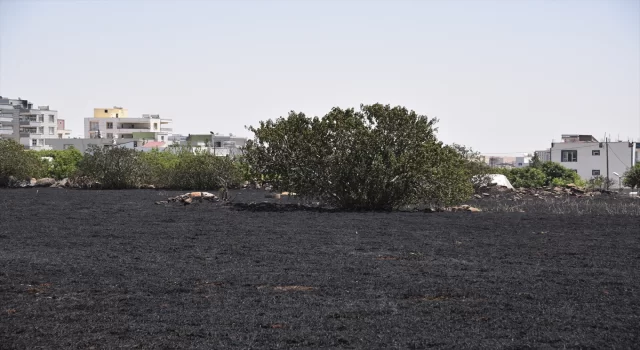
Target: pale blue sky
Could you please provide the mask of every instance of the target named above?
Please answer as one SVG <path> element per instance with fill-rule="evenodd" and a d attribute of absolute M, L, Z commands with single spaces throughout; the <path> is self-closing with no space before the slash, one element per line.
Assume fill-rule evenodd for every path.
<path fill-rule="evenodd" d="M 153 112 L 174 120 L 177 133 L 206 133 L 212 131 L 252 136 L 243 126 L 287 114 L 291 109 L 311 115 L 324 115 L 332 106 L 351 107 L 377 102 L 403 105 L 422 114 L 439 117 L 439 137 L 447 143 L 458 142 L 486 153 L 520 153 L 545 148 L 563 133 L 588 133 L 600 138 L 606 131 L 615 137 L 640 139 L 640 0 L 527 1 L 523 0 L 481 1 L 452 0 L 376 1 L 268 1 L 167 1 L 122 0 L 106 1 L 0 0 L 0 95 L 25 98 L 58 110 L 75 135 L 82 134 L 83 118 L 92 116 L 93 108 L 116 106 L 128 107 L 131 117 Z"/>

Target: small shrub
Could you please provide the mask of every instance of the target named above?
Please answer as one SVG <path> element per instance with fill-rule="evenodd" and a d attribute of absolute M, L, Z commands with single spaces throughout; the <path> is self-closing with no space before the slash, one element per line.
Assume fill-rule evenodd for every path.
<path fill-rule="evenodd" d="M 170 188 L 179 189 L 213 189 L 237 187 L 243 180 L 242 172 L 237 162 L 233 158 L 213 155 L 207 151 L 199 151 L 193 152 L 187 148 L 183 148 L 172 151 L 177 153 L 176 161 L 172 166 L 168 174 Z"/>
<path fill-rule="evenodd" d="M 635 166 L 626 171 L 623 178 L 623 182 L 624 186 L 631 187 L 632 189 L 636 188 L 640 188 L 640 163 L 636 163 Z"/>
<path fill-rule="evenodd" d="M 147 171 L 146 164 L 142 161 L 141 152 L 130 149 L 115 147 L 103 148 L 95 146 L 91 146 L 85 153 L 83 159 L 79 162 L 78 167 L 75 177 L 79 179 L 95 181 L 100 183 L 101 187 L 107 189 L 123 189 L 138 188 L 142 183 Z"/>
<path fill-rule="evenodd" d="M 65 178 L 67 178 L 73 175 L 77 169 L 77 166 L 83 157 L 82 153 L 78 150 L 74 148 L 70 148 L 66 150 L 50 150 L 38 151 L 37 154 L 40 157 L 49 157 L 53 158 L 53 162 L 47 163 L 47 177 L 51 177 L 59 180 Z"/>
<path fill-rule="evenodd" d="M 0 186 L 5 186 L 9 184 L 9 181 L 12 177 L 18 180 L 23 180 L 42 177 L 46 172 L 46 167 L 44 163 L 39 157 L 36 152 L 25 150 L 24 146 L 13 140 L 0 139 Z"/>
<path fill-rule="evenodd" d="M 511 183 L 515 187 L 532 188 L 544 186 L 546 181 L 546 177 L 545 173 L 541 170 L 537 168 L 531 167 L 525 167 L 523 168 L 519 168 L 511 169 L 508 174 L 507 177 Z"/>

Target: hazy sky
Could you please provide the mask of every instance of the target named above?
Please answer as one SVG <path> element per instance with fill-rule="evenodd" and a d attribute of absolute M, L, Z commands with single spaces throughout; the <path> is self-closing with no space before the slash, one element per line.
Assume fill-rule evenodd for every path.
<path fill-rule="evenodd" d="M 21 97 L 57 110 L 75 136 L 82 134 L 83 118 L 92 116 L 93 108 L 124 106 L 132 117 L 151 112 L 174 120 L 174 130 L 179 133 L 206 133 L 210 131 L 252 136 L 243 126 L 287 114 L 291 110 L 322 116 L 334 106 L 346 108 L 377 102 L 405 106 L 421 114 L 439 117 L 439 137 L 447 143 L 458 142 L 489 154 L 512 154 L 546 148 L 563 133 L 586 133 L 601 138 L 606 131 L 614 137 L 640 139 L 640 0 L 527 1 L 523 0 L 481 1 L 444 0 L 384 1 L 315 1 L 307 0 L 285 1 L 172 1 L 116 0 L 108 1 L 0 0 L 0 96 Z"/>

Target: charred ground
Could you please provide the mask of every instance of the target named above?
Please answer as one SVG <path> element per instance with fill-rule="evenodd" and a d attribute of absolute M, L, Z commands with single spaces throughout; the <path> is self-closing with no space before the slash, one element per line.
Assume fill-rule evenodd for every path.
<path fill-rule="evenodd" d="M 230 207 L 211 203 L 157 205 L 153 203 L 179 193 L 164 191 L 87 191 L 56 189 L 0 190 L 0 348 L 114 348 L 118 347 L 167 348 L 421 348 L 633 348 L 640 340 L 640 233 L 637 217 L 613 215 L 552 215 L 536 213 L 350 213 L 292 210 L 280 212 L 251 210 L 251 206 Z M 262 201 L 263 193 L 247 190 L 234 197 L 237 202 Z"/>

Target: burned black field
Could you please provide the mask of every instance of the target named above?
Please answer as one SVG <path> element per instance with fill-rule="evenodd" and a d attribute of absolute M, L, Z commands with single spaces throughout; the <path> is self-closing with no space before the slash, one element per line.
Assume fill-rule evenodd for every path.
<path fill-rule="evenodd" d="M 181 192 L 160 191 L 90 191 L 56 189 L 0 190 L 0 349 L 64 348 L 190 348 L 213 349 L 333 348 L 383 349 L 466 348 L 635 348 L 640 340 L 640 217 L 613 215 L 547 215 L 531 213 L 349 213 L 295 210 L 284 211 L 244 210 L 213 203 L 154 205 L 158 201 Z M 263 200 L 263 194 L 245 190 L 235 201 Z"/>

